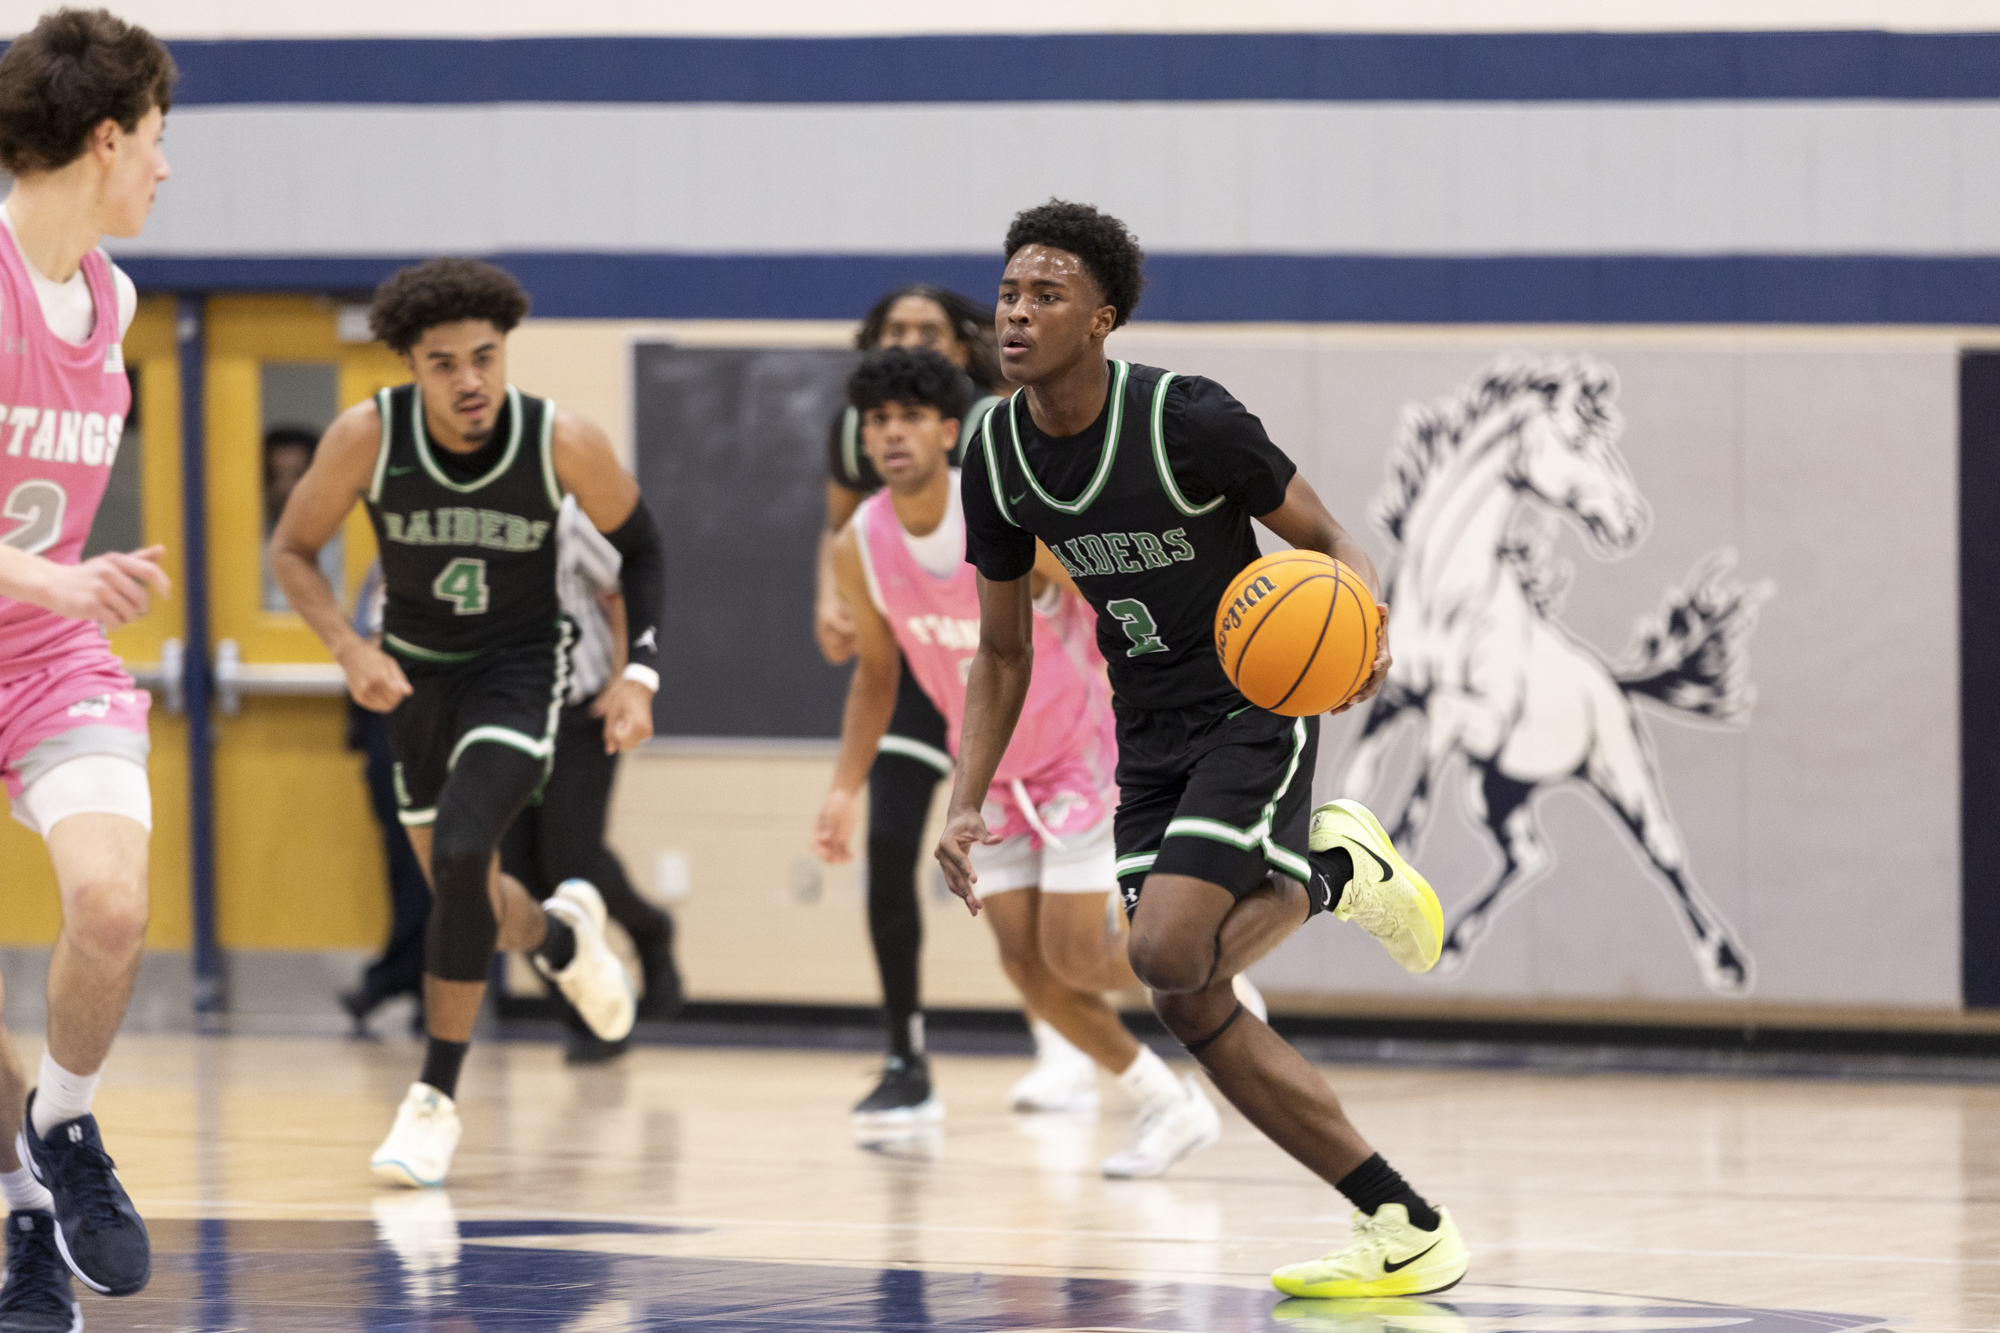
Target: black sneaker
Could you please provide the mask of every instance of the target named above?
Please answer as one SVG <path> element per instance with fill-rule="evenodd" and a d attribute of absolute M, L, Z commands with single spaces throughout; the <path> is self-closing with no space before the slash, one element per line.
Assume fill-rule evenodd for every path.
<path fill-rule="evenodd" d="M 17 1210 L 7 1217 L 5 1285 L 0 1288 L 0 1333 L 76 1333 L 84 1327 L 81 1309 L 73 1297 L 69 1274 L 56 1248 L 54 1215 L 44 1210 Z"/>
<path fill-rule="evenodd" d="M 943 1119 L 946 1108 L 932 1087 L 926 1057 L 917 1055 L 906 1058 L 891 1055 L 886 1060 L 881 1078 L 875 1089 L 854 1108 L 853 1118 L 856 1125 L 911 1125 L 936 1123 Z"/>
<path fill-rule="evenodd" d="M 683 983 L 672 955 L 672 934 L 670 929 L 662 939 L 638 948 L 644 990 L 638 1005 L 638 1017 L 651 1020 L 669 1020 L 675 1017 L 684 1003 Z"/>
<path fill-rule="evenodd" d="M 52 1192 L 55 1202 L 55 1243 L 69 1269 L 89 1288 L 109 1296 L 131 1295 L 145 1287 L 150 1275 L 150 1244 L 144 1224 L 115 1174 L 113 1161 L 103 1149 L 95 1118 L 89 1114 L 54 1126 L 45 1137 L 35 1135 L 32 1119 L 35 1091 L 30 1091 L 17 1149 L 36 1179 Z"/>

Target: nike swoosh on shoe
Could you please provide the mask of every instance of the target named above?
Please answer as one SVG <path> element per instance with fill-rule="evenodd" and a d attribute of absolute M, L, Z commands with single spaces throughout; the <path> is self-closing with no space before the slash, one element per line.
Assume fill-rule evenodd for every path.
<path fill-rule="evenodd" d="M 1443 1242 L 1441 1238 L 1429 1247 L 1419 1253 L 1399 1262 L 1384 1260 L 1383 1267 L 1385 1273 L 1394 1273 L 1413 1264 L 1435 1250 Z"/>

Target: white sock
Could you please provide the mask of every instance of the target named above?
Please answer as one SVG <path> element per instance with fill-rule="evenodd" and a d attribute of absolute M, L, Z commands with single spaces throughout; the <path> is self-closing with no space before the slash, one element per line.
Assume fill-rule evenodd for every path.
<path fill-rule="evenodd" d="M 1051 1024 L 1044 1020 L 1036 1019 L 1031 1025 L 1038 1060 L 1051 1059 L 1073 1062 L 1090 1060 L 1080 1050 L 1071 1043 Z"/>
<path fill-rule="evenodd" d="M 51 1192 L 36 1180 L 26 1165 L 11 1172 L 0 1172 L 0 1195 L 4 1195 L 8 1208 L 15 1211 L 35 1209 L 53 1211 L 53 1200 Z"/>
<path fill-rule="evenodd" d="M 1183 1100 L 1185 1093 L 1182 1083 L 1151 1048 L 1142 1045 L 1138 1056 L 1128 1068 L 1116 1077 L 1121 1088 L 1143 1111 Z"/>
<path fill-rule="evenodd" d="M 102 1073 L 85 1076 L 74 1074 L 60 1066 L 45 1049 L 42 1055 L 31 1119 L 35 1133 L 44 1138 L 54 1126 L 90 1113 L 92 1100 Z"/>

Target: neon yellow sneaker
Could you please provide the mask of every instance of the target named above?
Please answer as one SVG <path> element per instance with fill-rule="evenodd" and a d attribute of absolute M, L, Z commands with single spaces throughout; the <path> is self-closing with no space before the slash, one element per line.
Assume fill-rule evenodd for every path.
<path fill-rule="evenodd" d="M 1353 1216 L 1350 1244 L 1315 1261 L 1283 1267 L 1272 1274 L 1273 1286 L 1294 1297 L 1341 1298 L 1424 1295 L 1442 1291 L 1456 1284 L 1466 1273 L 1470 1257 L 1459 1232 L 1446 1209 L 1439 1208 L 1440 1226 L 1434 1231 L 1423 1231 L 1410 1224 L 1405 1206 L 1385 1203 L 1372 1217 L 1358 1211 Z"/>
<path fill-rule="evenodd" d="M 1376 937 L 1400 966 L 1413 973 L 1428 972 L 1438 961 L 1442 947 L 1443 921 L 1440 903 L 1426 880 L 1402 858 L 1376 818 L 1361 802 L 1343 799 L 1329 802 L 1315 809 L 1309 828 L 1309 851 L 1319 854 L 1341 846 L 1350 852 L 1353 875 L 1332 915 L 1352 921 Z"/>

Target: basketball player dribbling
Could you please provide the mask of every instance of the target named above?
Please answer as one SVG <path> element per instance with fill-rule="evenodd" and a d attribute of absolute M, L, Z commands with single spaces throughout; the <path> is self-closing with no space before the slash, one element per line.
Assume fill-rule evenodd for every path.
<path fill-rule="evenodd" d="M 454 1097 L 496 947 L 527 952 L 600 1038 L 616 1042 L 630 1031 L 635 1007 L 630 981 L 604 942 L 605 904 L 585 880 L 565 881 L 543 907 L 498 866 L 498 841 L 548 777 L 567 688 L 574 629 L 559 607 L 555 529 L 566 493 L 618 552 L 628 621 L 627 666 L 600 698 L 606 749 L 629 750 L 650 736 L 665 565 L 658 528 L 600 428 L 507 384 L 505 338 L 526 314 L 528 298 L 509 273 L 478 260 L 436 259 L 399 271 L 376 290 L 370 327 L 409 367 L 414 380 L 346 410 L 329 429 L 273 532 L 270 560 L 286 596 L 343 667 L 349 691 L 360 705 L 389 715 L 399 816 L 433 886 L 424 981 L 428 1041 L 425 1060 L 370 1168 L 384 1180 L 413 1187 L 442 1184 L 461 1132 Z M 387 588 L 381 648 L 353 630 L 316 559 L 357 501 L 366 503 L 375 528 Z"/>
<path fill-rule="evenodd" d="M 143 1288 L 150 1274 L 149 1238 L 103 1147 L 90 1103 L 137 978 L 148 912 L 149 792 L 147 714 L 150 702 L 112 654 L 104 632 L 146 613 L 151 594 L 169 592 L 158 547 L 79 560 L 119 448 L 131 396 L 120 341 L 137 307 L 134 287 L 98 247 L 102 236 L 138 237 L 169 169 L 160 142 L 176 69 L 165 48 L 146 32 L 101 11 L 58 10 L 13 41 L 0 61 L 0 163 L 15 179 L 0 218 L 0 398 L 8 407 L 0 451 L 0 766 L 15 818 L 44 837 L 59 887 L 64 922 L 48 966 L 48 1038 L 33 1091 L 10 1036 L 0 1027 L 0 1116 L 20 1134 L 0 1139 L 0 1185 L 9 1205 L 0 1331 L 82 1327 L 68 1273 L 102 1294 L 126 1296 Z"/>
<path fill-rule="evenodd" d="M 1333 801 L 1308 815 L 1318 720 L 1279 717 L 1247 703 L 1224 676 L 1211 637 L 1218 599 L 1235 575 L 1258 556 L 1252 518 L 1290 545 L 1341 559 L 1380 597 L 1374 566 L 1246 409 L 1212 381 L 1106 359 L 1105 338 L 1128 319 L 1143 287 L 1143 253 L 1124 224 L 1087 206 L 1054 201 L 1016 216 L 1008 232 L 996 319 L 1004 373 L 1024 390 L 985 419 L 962 474 L 969 557 L 980 573 L 980 641 L 970 669 L 957 774 L 938 855 L 952 889 L 979 911 L 977 846 L 999 842 L 981 812 L 1029 692 L 1036 655 L 1027 628 L 1038 539 L 1064 564 L 1095 611 L 1116 702 L 1118 745 L 1117 873 L 1131 925 L 1130 961 L 1164 1024 L 1249 1122 L 1351 1200 L 1356 1210 L 1350 1244 L 1322 1259 L 1278 1270 L 1273 1284 L 1298 1297 L 1419 1295 L 1455 1285 L 1468 1267 L 1467 1250 L 1448 1212 L 1427 1203 L 1361 1138 L 1319 1073 L 1233 995 L 1230 979 L 1322 911 L 1364 926 L 1409 971 L 1428 970 L 1441 950 L 1441 914 L 1434 895 L 1357 802 Z M 1374 674 L 1352 703 L 1372 696 L 1389 664 L 1386 627 Z"/>
<path fill-rule="evenodd" d="M 1138 1144 L 1103 1164 L 1110 1177 L 1154 1177 L 1220 1135 L 1217 1113 L 1193 1077 L 1178 1080 L 1156 1053 L 1134 1040 L 1101 992 L 1135 987 L 1121 930 L 1107 928 L 1108 900 L 1116 885 L 1112 842 L 1115 748 L 1110 700 L 1094 638 L 1094 620 L 1059 564 L 1043 549 L 1031 577 L 1033 636 L 1042 665 L 996 778 L 1001 785 L 987 809 L 988 825 L 1003 841 L 974 849 L 1004 967 L 1036 1015 L 1109 1070 L 1140 1109 Z M 899 676 L 904 665 L 950 724 L 953 751 L 979 615 L 974 572 L 967 563 L 957 472 L 947 464 L 967 406 L 959 374 L 936 352 L 892 349 L 870 356 L 848 385 L 867 454 L 886 486 L 864 502 L 833 548 L 835 572 L 854 621 L 860 661 L 851 680 L 834 782 L 816 824 L 815 849 L 829 862 L 847 860 L 861 783 L 896 706 Z"/>

